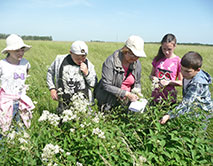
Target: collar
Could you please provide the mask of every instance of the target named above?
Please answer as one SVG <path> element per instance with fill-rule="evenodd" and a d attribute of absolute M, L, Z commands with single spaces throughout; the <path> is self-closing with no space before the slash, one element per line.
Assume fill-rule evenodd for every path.
<path fill-rule="evenodd" d="M 115 50 L 114 57 L 114 66 L 116 70 L 124 71 L 123 66 L 122 68 L 122 63 L 123 55 L 121 51 L 122 50 L 117 50 L 116 52 Z M 136 68 L 137 62 L 136 60 L 134 63 L 133 61 L 132 65 L 131 63 L 129 67 L 132 71 L 133 70 Z"/>

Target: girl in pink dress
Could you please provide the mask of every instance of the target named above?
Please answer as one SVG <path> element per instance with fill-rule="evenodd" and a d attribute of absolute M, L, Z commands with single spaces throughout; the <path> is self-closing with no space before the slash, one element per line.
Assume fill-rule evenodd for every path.
<path fill-rule="evenodd" d="M 176 37 L 172 34 L 166 34 L 163 38 L 161 42 L 161 46 L 160 47 L 157 56 L 154 57 L 152 64 L 153 65 L 152 70 L 150 76 L 150 78 L 155 86 L 153 87 L 152 96 L 154 99 L 154 103 L 160 103 L 164 100 L 166 100 L 166 102 L 169 98 L 171 102 L 174 103 L 176 102 L 177 92 L 175 88 L 175 86 L 182 86 L 182 78 L 180 61 L 180 57 L 176 56 L 174 53 L 174 51 L 176 47 Z"/>

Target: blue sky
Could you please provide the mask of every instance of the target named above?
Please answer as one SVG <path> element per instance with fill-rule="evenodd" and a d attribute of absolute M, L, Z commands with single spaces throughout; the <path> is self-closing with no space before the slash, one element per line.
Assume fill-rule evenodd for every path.
<path fill-rule="evenodd" d="M 207 44 L 213 44 L 213 0 L 5 0 L 0 2 L 0 33 L 7 33 L 5 34 L 15 33 L 21 35 L 53 36 L 53 40 L 62 41 L 68 41 L 81 40 L 88 41 L 92 40 L 111 41 L 125 41 L 129 35 L 135 34 L 141 36 L 145 42 L 159 42 L 166 33 L 173 33 L 177 38 L 178 42 L 202 43 Z"/>

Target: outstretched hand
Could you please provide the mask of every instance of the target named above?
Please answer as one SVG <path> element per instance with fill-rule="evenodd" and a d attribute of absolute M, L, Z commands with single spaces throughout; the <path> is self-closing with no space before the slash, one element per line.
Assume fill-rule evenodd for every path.
<path fill-rule="evenodd" d="M 159 120 L 160 124 L 164 124 L 169 120 L 170 116 L 168 114 L 166 115 L 165 115 Z"/>

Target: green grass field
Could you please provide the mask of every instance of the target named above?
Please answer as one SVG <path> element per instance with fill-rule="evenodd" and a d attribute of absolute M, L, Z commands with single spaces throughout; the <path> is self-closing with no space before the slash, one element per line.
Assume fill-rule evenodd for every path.
<path fill-rule="evenodd" d="M 58 54 L 65 54 L 69 53 L 70 45 L 71 47 L 72 42 L 41 41 L 25 41 L 25 43 L 32 46 L 31 50 L 25 53 L 24 57 L 30 62 L 31 68 L 29 73 L 31 77 L 28 77 L 27 82 L 30 86 L 28 93 L 32 100 L 37 103 L 34 112 L 34 116 L 32 125 L 37 125 L 37 118 L 41 115 L 43 110 L 48 110 L 51 112 L 55 112 L 58 103 L 51 99 L 49 91 L 46 84 L 46 76 L 47 70 L 50 65 Z M 101 42 L 87 42 L 89 49 L 88 59 L 94 64 L 98 79 L 102 78 L 101 77 L 102 64 L 108 56 L 112 54 L 116 50 L 122 47 L 125 43 Z M 149 98 L 151 94 L 151 82 L 149 78 L 152 66 L 151 64 L 154 57 L 157 54 L 160 44 L 145 44 L 145 50 L 147 57 L 140 59 L 142 66 L 142 75 L 141 79 L 142 89 L 142 94 L 146 97 L 144 98 Z M 177 47 L 175 50 L 175 54 L 181 57 L 189 51 L 196 51 L 200 53 L 203 58 L 203 64 L 202 69 L 209 73 L 213 77 L 213 46 L 193 45 L 177 45 Z M 207 129 L 211 139 L 213 139 L 213 120 Z M 5 40 L 0 40 L 0 51 L 6 47 Z M 178 87 L 178 99 L 181 100 L 181 87 Z M 210 90 L 213 96 L 213 87 L 211 83 Z M 0 59 L 6 58 L 4 57 L 6 56 L 1 54 Z"/>
<path fill-rule="evenodd" d="M 45 81 L 46 79 L 46 74 L 48 66 L 52 63 L 56 56 L 56 55 L 69 53 L 69 49 L 72 43 L 73 42 L 65 42 L 43 41 L 26 41 L 27 44 L 32 45 L 32 49 L 30 51 L 26 52 L 24 57 L 30 62 L 31 66 L 30 73 L 31 77 L 28 82 L 40 88 L 39 92 L 48 92 Z M 115 50 L 120 48 L 125 44 L 121 43 L 110 43 L 88 42 L 89 52 L 88 59 L 95 65 L 95 69 L 99 80 L 101 77 L 101 72 L 102 64 L 107 56 L 111 55 Z M 149 97 L 151 93 L 150 81 L 148 78 L 150 74 L 152 66 L 151 64 L 154 56 L 156 55 L 160 45 L 158 44 L 145 44 L 145 51 L 148 57 L 140 59 L 142 65 L 142 75 L 141 79 L 142 87 L 142 92 L 145 97 Z M 208 72 L 212 77 L 213 73 L 212 65 L 213 63 L 213 46 L 181 45 L 177 45 L 175 52 L 175 54 L 181 57 L 188 51 L 197 51 L 202 55 L 203 59 L 203 64 L 202 69 Z M 0 49 L 2 50 L 6 45 L 4 40 L 0 40 Z M 179 92 L 179 96 L 181 96 L 181 87 L 178 87 Z M 0 59 L 4 58 L 4 55 L 1 55 Z M 211 92 L 213 92 L 213 89 L 211 85 Z M 31 79 L 34 82 L 30 82 Z"/>
<path fill-rule="evenodd" d="M 34 88 L 30 88 L 32 92 L 30 93 L 35 101 L 39 102 L 39 107 L 47 109 L 55 109 L 56 103 L 51 100 L 47 87 L 46 82 L 46 77 L 47 69 L 53 61 L 57 55 L 68 54 L 72 42 L 66 42 L 44 41 L 24 41 L 28 44 L 32 46 L 31 50 L 25 53 L 25 58 L 30 62 L 31 66 L 30 73 L 31 77 L 27 81 L 29 85 Z M 102 65 L 106 58 L 110 55 L 116 50 L 123 47 L 124 43 L 102 42 L 87 42 L 89 50 L 88 58 L 94 65 L 99 80 L 101 76 Z M 149 80 L 149 76 L 151 71 L 152 65 L 151 65 L 153 58 L 157 54 L 160 44 L 145 44 L 145 51 L 148 57 L 144 58 L 140 58 L 142 66 L 142 74 L 141 78 L 142 90 L 143 95 L 147 98 L 149 98 L 151 94 L 151 81 Z M 209 73 L 213 77 L 213 46 L 194 45 L 177 45 L 177 47 L 175 50 L 175 54 L 181 57 L 189 51 L 197 51 L 202 55 L 203 59 L 203 64 L 202 69 Z M 0 51 L 6 47 L 5 40 L 0 40 Z M 181 101 L 182 93 L 182 88 L 177 86 L 178 92 L 178 96 Z M 211 84 L 210 89 L 213 95 L 213 87 Z M 5 55 L 1 55 L 0 59 L 5 58 Z"/>

